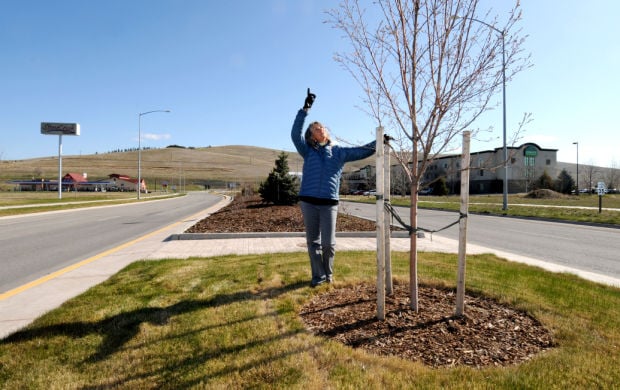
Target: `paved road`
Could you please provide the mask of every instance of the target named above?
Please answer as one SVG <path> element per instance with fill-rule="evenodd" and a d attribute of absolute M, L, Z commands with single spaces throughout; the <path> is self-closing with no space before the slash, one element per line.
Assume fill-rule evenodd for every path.
<path fill-rule="evenodd" d="M 183 197 L 139 203 L 91 208 L 0 218 L 0 293 L 4 292 L 129 241 L 196 213 L 217 203 L 222 197 L 202 192 L 195 192 Z"/>
<path fill-rule="evenodd" d="M 468 242 L 473 244 L 533 258 L 556 264 L 617 278 L 620 278 L 620 229 L 515 218 L 477 215 L 473 214 L 468 217 Z M 432 230 L 438 229 L 458 219 L 458 213 L 419 209 L 418 226 Z M 349 213 L 372 219 L 375 219 L 375 205 L 349 202 L 341 202 L 343 208 Z M 436 234 L 447 238 L 458 239 L 458 225 Z M 409 223 L 409 208 L 398 207 L 397 210 L 402 219 Z"/>

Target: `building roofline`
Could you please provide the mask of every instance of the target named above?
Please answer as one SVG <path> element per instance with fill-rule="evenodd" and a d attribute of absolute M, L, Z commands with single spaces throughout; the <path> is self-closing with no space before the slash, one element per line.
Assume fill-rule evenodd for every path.
<path fill-rule="evenodd" d="M 532 145 L 542 151 L 553 152 L 557 152 L 559 149 L 545 148 L 541 148 L 538 144 L 530 142 L 521 144 L 520 146 L 507 146 L 507 150 L 518 150 L 529 145 Z M 497 147 L 497 148 L 475 152 L 471 152 L 470 155 L 475 155 L 489 153 L 495 153 L 499 151 L 503 150 L 503 147 Z M 431 158 L 434 160 L 437 160 L 456 157 L 461 156 L 461 152 L 456 154 L 444 155 Z"/>

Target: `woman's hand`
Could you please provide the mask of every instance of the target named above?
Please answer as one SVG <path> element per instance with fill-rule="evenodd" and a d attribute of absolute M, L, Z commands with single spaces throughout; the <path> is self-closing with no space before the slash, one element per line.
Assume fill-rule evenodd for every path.
<path fill-rule="evenodd" d="M 310 92 L 310 88 L 308 88 L 307 91 L 307 96 L 304 103 L 303 109 L 306 111 L 308 111 L 311 107 L 313 104 L 316 97 L 316 95 Z"/>

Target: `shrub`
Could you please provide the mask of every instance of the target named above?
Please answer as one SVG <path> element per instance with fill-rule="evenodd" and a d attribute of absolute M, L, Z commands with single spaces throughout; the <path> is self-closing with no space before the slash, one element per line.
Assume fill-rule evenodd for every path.
<path fill-rule="evenodd" d="M 288 155 L 282 151 L 275 162 L 275 166 L 264 182 L 260 184 L 259 192 L 263 201 L 267 203 L 271 203 L 279 205 L 291 205 L 297 203 L 298 199 L 298 191 L 297 178 L 292 176 L 289 174 Z"/>

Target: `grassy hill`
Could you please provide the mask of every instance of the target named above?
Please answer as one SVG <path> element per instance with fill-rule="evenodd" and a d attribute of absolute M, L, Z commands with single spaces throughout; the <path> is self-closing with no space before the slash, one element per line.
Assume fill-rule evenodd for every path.
<path fill-rule="evenodd" d="M 171 147 L 160 149 L 142 150 L 142 175 L 153 189 L 152 184 L 166 180 L 172 184 L 182 182 L 186 185 L 199 184 L 206 182 L 231 182 L 255 184 L 263 181 L 274 166 L 280 150 L 250 146 L 233 145 L 198 148 Z M 138 155 L 136 151 L 88 155 L 71 155 L 63 156 L 63 173 L 87 173 L 90 180 L 106 178 L 109 174 L 114 173 L 137 177 L 137 167 Z M 0 189 L 7 189 L 6 180 L 41 178 L 56 180 L 58 175 L 58 156 L 52 156 L 32 159 L 0 161 Z M 593 184 L 609 175 L 610 168 L 593 167 L 586 165 L 580 165 L 580 183 L 582 188 L 587 176 L 592 176 Z M 289 156 L 289 166 L 292 171 L 302 171 L 302 161 L 298 153 L 285 151 Z M 364 160 L 347 164 L 344 171 L 352 171 L 367 165 L 375 165 L 374 156 Z M 557 162 L 557 172 L 550 173 L 554 179 L 562 169 L 566 169 L 571 175 L 575 176 L 575 164 Z"/>
<path fill-rule="evenodd" d="M 141 154 L 142 176 L 150 183 L 166 180 L 172 183 L 185 182 L 188 186 L 193 183 L 216 182 L 258 183 L 264 180 L 273 168 L 277 157 L 283 151 L 250 146 L 233 145 L 201 148 L 188 148 L 172 147 L 161 149 L 143 150 Z M 124 174 L 133 177 L 137 177 L 138 151 L 122 152 L 79 156 L 71 155 L 63 156 L 63 174 L 71 172 L 78 173 L 87 173 L 89 181 L 105 178 L 112 173 Z M 58 157 L 54 156 L 33 159 L 0 161 L 0 182 L 17 179 L 30 179 L 34 178 L 57 179 L 58 173 Z M 285 151 L 289 156 L 288 160 L 291 171 L 302 171 L 302 161 L 298 153 Z M 345 170 L 354 170 L 369 164 L 374 164 L 374 157 L 346 165 Z"/>

